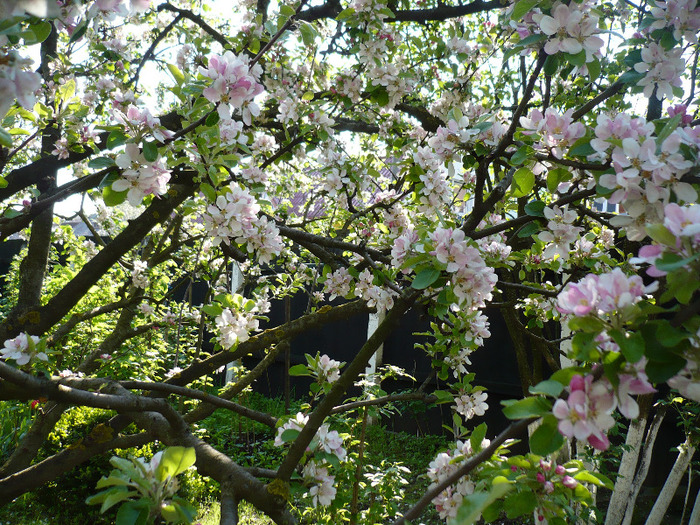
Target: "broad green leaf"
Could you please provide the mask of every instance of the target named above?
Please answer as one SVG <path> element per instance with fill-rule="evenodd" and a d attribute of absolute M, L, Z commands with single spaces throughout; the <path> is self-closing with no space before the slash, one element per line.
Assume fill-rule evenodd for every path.
<path fill-rule="evenodd" d="M 148 141 L 144 140 L 142 144 L 143 154 L 145 159 L 149 162 L 155 162 L 158 158 L 158 144 L 154 141 Z"/>
<path fill-rule="evenodd" d="M 436 282 L 439 278 L 441 274 L 440 270 L 433 268 L 428 268 L 418 272 L 411 285 L 411 287 L 415 289 L 420 290 L 427 288 Z"/>
<path fill-rule="evenodd" d="M 564 439 L 558 429 L 558 423 L 557 418 L 552 415 L 546 415 L 543 419 L 542 424 L 537 427 L 530 437 L 530 449 L 534 454 L 542 456 L 547 456 L 560 449 L 564 443 Z"/>
<path fill-rule="evenodd" d="M 147 521 L 149 508 L 146 500 L 142 499 L 135 501 L 129 501 L 123 504 L 118 510 L 116 518 L 115 525 L 146 525 Z"/>
<path fill-rule="evenodd" d="M 120 130 L 113 130 L 109 135 L 106 142 L 107 149 L 112 149 L 126 143 L 128 137 Z"/>
<path fill-rule="evenodd" d="M 312 25 L 305 22 L 300 22 L 299 27 L 298 26 L 304 45 L 307 47 L 313 47 L 315 43 L 315 39 L 317 34 Z"/>
<path fill-rule="evenodd" d="M 540 231 L 540 224 L 536 221 L 532 221 L 519 229 L 516 234 L 518 238 L 527 238 L 532 236 Z"/>
<path fill-rule="evenodd" d="M 661 145 L 671 134 L 678 127 L 680 123 L 682 118 L 682 114 L 677 114 L 668 120 L 664 126 L 661 130 L 657 135 L 657 144 Z"/>
<path fill-rule="evenodd" d="M 104 500 L 100 509 L 100 513 L 104 513 L 110 508 L 117 504 L 127 500 L 134 496 L 138 494 L 136 491 L 129 491 L 124 487 L 116 487 L 112 489 L 111 488 L 110 492 Z"/>
<path fill-rule="evenodd" d="M 590 138 L 583 137 L 579 139 L 573 144 L 568 153 L 569 156 L 586 156 L 594 154 L 596 152 L 594 148 L 590 145 Z"/>
<path fill-rule="evenodd" d="M 4 188 L 8 186 L 8 182 L 7 181 L 4 177 L 0 175 L 0 189 Z"/>
<path fill-rule="evenodd" d="M 503 507 L 508 518 L 513 519 L 525 515 L 531 515 L 537 506 L 537 499 L 533 493 L 525 486 L 522 486 L 523 490 L 511 494 L 506 497 L 504 501 Z"/>
<path fill-rule="evenodd" d="M 676 236 L 669 231 L 667 227 L 660 223 L 655 224 L 650 224 L 645 226 L 645 230 L 651 239 L 661 244 L 674 247 L 676 246 Z"/>
<path fill-rule="evenodd" d="M 515 5 L 511 14 L 511 19 L 514 21 L 519 21 L 539 3 L 539 0 L 519 0 Z"/>
<path fill-rule="evenodd" d="M 196 462 L 196 455 L 194 447 L 188 447 L 174 446 L 166 448 L 162 455 L 155 472 L 156 479 L 163 481 L 170 477 L 171 478 L 175 477 L 189 468 Z"/>
<path fill-rule="evenodd" d="M 215 202 L 217 198 L 217 194 L 215 189 L 208 183 L 204 182 L 205 183 L 200 184 L 200 190 L 206 197 L 211 203 Z"/>
<path fill-rule="evenodd" d="M 106 477 L 103 476 L 97 483 L 96 488 L 100 489 L 103 488 L 113 486 L 127 486 L 129 482 L 129 476 L 114 474 L 120 472 L 115 470 L 110 476 Z"/>
<path fill-rule="evenodd" d="M 290 428 L 283 431 L 280 437 L 281 441 L 285 443 L 294 441 L 296 439 L 300 432 L 299 430 L 291 428 Z"/>
<path fill-rule="evenodd" d="M 8 148 L 12 146 L 13 142 L 13 138 L 12 138 L 11 134 L 1 127 L 0 128 L 0 145 L 1 145 Z"/>
<path fill-rule="evenodd" d="M 167 68 L 173 76 L 178 85 L 182 85 L 185 79 L 184 75 L 178 67 L 174 64 L 170 63 L 166 63 Z"/>
<path fill-rule="evenodd" d="M 529 388 L 529 392 L 532 394 L 545 394 L 550 396 L 556 398 L 560 395 L 564 387 L 564 385 L 558 381 L 552 379 L 548 379 L 540 382 L 536 385 Z"/>
<path fill-rule="evenodd" d="M 556 72 L 559 66 L 559 57 L 556 53 L 555 55 L 549 55 L 546 59 L 543 68 L 543 70 L 546 76 L 553 76 Z"/>
<path fill-rule="evenodd" d="M 509 419 L 521 419 L 541 416 L 551 412 L 552 405 L 550 401 L 542 397 L 536 396 L 532 396 L 523 399 L 508 403 L 503 410 L 504 415 Z"/>
<path fill-rule="evenodd" d="M 687 258 L 682 258 L 676 254 L 667 252 L 657 259 L 654 264 L 660 271 L 671 272 L 684 267 L 697 260 L 700 259 L 700 252 L 699 252 L 692 256 Z"/>
<path fill-rule="evenodd" d="M 127 199 L 128 190 L 123 191 L 119 192 L 112 190 L 111 186 L 105 186 L 102 191 L 103 200 L 106 206 L 111 207 L 116 206 L 123 203 Z"/>
<path fill-rule="evenodd" d="M 644 355 L 645 342 L 641 333 L 626 333 L 615 329 L 608 332 L 620 348 L 621 351 L 629 363 L 637 363 Z"/>
<path fill-rule="evenodd" d="M 470 443 L 474 452 L 477 452 L 481 450 L 483 441 L 486 435 L 487 429 L 487 425 L 484 423 L 482 423 L 473 430 L 470 437 Z"/>
<path fill-rule="evenodd" d="M 525 211 L 527 215 L 532 216 L 540 217 L 544 217 L 544 213 L 545 203 L 542 201 L 531 201 L 525 205 Z"/>
<path fill-rule="evenodd" d="M 291 367 L 290 367 L 289 371 L 289 375 L 292 376 L 307 376 L 311 375 L 311 374 L 307 366 L 302 364 L 298 364 Z"/>
<path fill-rule="evenodd" d="M 524 167 L 517 170 L 513 176 L 513 181 L 511 186 L 513 195 L 514 197 L 519 198 L 527 196 L 532 190 L 535 184 L 535 174 L 528 168 Z"/>
<path fill-rule="evenodd" d="M 92 159 L 88 162 L 88 167 L 95 169 L 104 169 L 116 165 L 114 159 L 108 157 L 102 156 L 104 157 L 99 157 Z"/>
<path fill-rule="evenodd" d="M 614 486 L 610 480 L 604 476 L 600 477 L 598 474 L 586 471 L 582 471 L 573 476 L 573 478 L 580 482 L 589 483 L 593 484 L 599 487 L 613 488 Z"/>
<path fill-rule="evenodd" d="M 664 347 L 671 348 L 676 346 L 684 341 L 689 340 L 690 334 L 681 328 L 677 328 L 667 321 L 660 321 L 656 333 L 656 338 Z"/>
<path fill-rule="evenodd" d="M 215 317 L 221 315 L 223 311 L 223 309 L 220 305 L 216 304 L 210 304 L 202 306 L 202 311 L 206 314 L 212 317 Z"/>
<path fill-rule="evenodd" d="M 501 498 L 506 494 L 513 489 L 513 485 L 507 483 L 495 484 L 488 492 L 484 491 L 478 491 L 466 496 L 465 496 L 454 520 L 450 522 L 450 525 L 471 525 L 477 522 L 485 509 L 495 501 Z"/>

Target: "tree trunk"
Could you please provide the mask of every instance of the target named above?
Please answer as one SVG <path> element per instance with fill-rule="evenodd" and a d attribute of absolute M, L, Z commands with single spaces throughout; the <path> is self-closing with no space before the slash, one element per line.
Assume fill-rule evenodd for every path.
<path fill-rule="evenodd" d="M 651 401 L 651 396 L 641 396 L 639 400 L 640 404 L 640 417 L 630 424 L 626 440 L 626 449 L 623 454 L 618 472 L 618 477 L 616 481 L 606 514 L 605 525 L 620 525 L 625 515 L 633 485 L 637 465 L 642 445 L 643 438 Z"/>
<path fill-rule="evenodd" d="M 644 525 L 660 525 L 664 517 L 670 503 L 676 491 L 682 477 L 687 469 L 691 459 L 695 451 L 695 447 L 690 445 L 689 441 L 687 440 L 679 446 L 679 454 L 669 475 Z"/>

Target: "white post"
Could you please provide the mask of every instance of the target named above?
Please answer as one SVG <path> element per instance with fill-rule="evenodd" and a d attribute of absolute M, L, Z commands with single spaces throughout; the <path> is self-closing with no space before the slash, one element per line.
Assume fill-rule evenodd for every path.
<path fill-rule="evenodd" d="M 234 294 L 238 293 L 243 287 L 244 281 L 244 276 L 240 269 L 240 267 L 238 263 L 234 261 L 232 265 L 231 278 L 231 293 Z M 233 381 L 233 372 L 234 368 L 240 361 L 234 361 L 227 364 L 226 366 L 225 385 Z"/>
<path fill-rule="evenodd" d="M 375 383 L 377 382 L 374 377 L 378 366 L 381 366 L 383 359 L 383 344 L 378 347 L 376 352 L 372 356 L 369 361 L 365 371 L 368 381 Z M 377 311 L 379 312 L 369 314 L 367 334 L 367 339 L 375 332 L 379 325 L 384 319 L 385 315 L 385 311 Z"/>

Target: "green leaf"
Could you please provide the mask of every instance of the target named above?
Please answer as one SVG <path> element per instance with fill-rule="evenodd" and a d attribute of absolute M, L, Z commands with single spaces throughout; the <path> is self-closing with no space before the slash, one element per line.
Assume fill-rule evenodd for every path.
<path fill-rule="evenodd" d="M 196 462 L 196 455 L 194 447 L 188 447 L 174 446 L 166 448 L 156 469 L 155 474 L 156 478 L 160 481 L 175 477 L 189 468 Z"/>
<path fill-rule="evenodd" d="M 300 433 L 301 432 L 297 429 L 290 428 L 283 431 L 280 437 L 281 441 L 285 443 L 294 441 Z"/>
<path fill-rule="evenodd" d="M 6 130 L 1 127 L 0 128 L 0 145 L 1 145 L 5 147 L 11 147 L 13 143 L 13 139 L 11 135 Z"/>
<path fill-rule="evenodd" d="M 586 62 L 586 51 L 582 49 L 582 51 L 576 54 L 571 54 L 567 53 L 564 55 L 570 64 L 579 67 L 583 66 Z"/>
<path fill-rule="evenodd" d="M 127 500 L 133 496 L 139 494 L 135 491 L 129 491 L 124 487 L 115 487 L 108 492 L 110 492 L 104 500 L 102 505 L 100 509 L 100 513 L 104 513 L 110 508 L 117 504 Z"/>
<path fill-rule="evenodd" d="M 97 483 L 95 487 L 99 489 L 107 487 L 116 486 L 127 486 L 129 482 L 129 477 L 125 475 L 118 475 L 119 471 L 115 470 L 109 477 L 102 477 Z"/>
<path fill-rule="evenodd" d="M 102 190 L 102 194 L 103 200 L 106 206 L 111 207 L 116 206 L 123 203 L 127 198 L 128 190 L 126 190 L 119 192 L 112 190 L 111 186 L 105 186 Z"/>
<path fill-rule="evenodd" d="M 174 64 L 170 63 L 165 63 L 170 72 L 173 76 L 178 85 L 182 85 L 185 80 L 185 76 L 178 67 Z"/>
<path fill-rule="evenodd" d="M 84 35 L 88 28 L 88 20 L 84 20 L 80 22 L 71 35 L 69 40 L 69 44 L 73 43 L 80 39 Z"/>
<path fill-rule="evenodd" d="M 522 146 L 511 156 L 510 161 L 511 165 L 516 166 L 521 164 L 531 157 L 534 151 L 532 147 L 526 144 Z"/>
<path fill-rule="evenodd" d="M 88 167 L 95 169 L 103 169 L 114 166 L 116 165 L 114 159 L 104 156 L 103 157 L 99 157 L 92 159 L 88 162 Z"/>
<path fill-rule="evenodd" d="M 639 361 L 644 356 L 645 343 L 644 338 L 641 333 L 634 333 L 624 332 L 618 329 L 608 330 L 609 334 L 618 345 L 622 353 L 628 362 L 635 363 Z"/>
<path fill-rule="evenodd" d="M 106 142 L 107 149 L 112 149 L 121 145 L 125 144 L 128 138 L 121 130 L 113 130 L 109 135 Z"/>
<path fill-rule="evenodd" d="M 299 30 L 302 37 L 302 41 L 306 47 L 310 48 L 314 46 L 317 34 L 312 25 L 305 22 L 301 22 L 299 26 Z"/>
<path fill-rule="evenodd" d="M 440 270 L 433 268 L 427 268 L 418 272 L 411 285 L 411 287 L 415 289 L 420 290 L 427 288 L 438 280 L 441 274 Z"/>
<path fill-rule="evenodd" d="M 30 26 L 33 33 L 34 39 L 32 43 L 39 43 L 44 41 L 50 35 L 52 28 L 52 24 L 46 21 L 41 21 L 41 22 L 34 24 Z"/>
<path fill-rule="evenodd" d="M 650 237 L 650 238 L 659 243 L 667 246 L 676 247 L 676 237 L 667 227 L 660 223 L 656 224 L 650 224 L 645 226 L 645 230 Z"/>
<path fill-rule="evenodd" d="M 216 304 L 210 304 L 202 306 L 202 311 L 206 314 L 212 317 L 216 317 L 222 314 L 223 310 L 223 309 L 220 305 Z"/>
<path fill-rule="evenodd" d="M 519 198 L 527 196 L 532 190 L 535 184 L 535 174 L 528 168 L 524 167 L 517 170 L 513 176 L 512 188 L 513 196 Z"/>
<path fill-rule="evenodd" d="M 679 125 L 681 121 L 683 115 L 677 114 L 668 120 L 664 126 L 661 130 L 657 135 L 657 144 L 661 145 L 671 134 Z"/>
<path fill-rule="evenodd" d="M 511 14 L 511 20 L 515 21 L 519 21 L 539 3 L 539 0 L 519 0 L 515 5 Z"/>
<path fill-rule="evenodd" d="M 504 501 L 503 507 L 509 520 L 525 515 L 531 515 L 537 506 L 537 499 L 527 486 L 523 485 L 523 490 L 509 495 Z"/>
<path fill-rule="evenodd" d="M 508 483 L 503 483 L 499 484 L 494 484 L 488 492 L 484 491 L 478 491 L 464 497 L 461 505 L 454 520 L 450 522 L 450 525 L 472 525 L 478 521 L 483 511 L 495 501 L 499 499 L 512 490 L 513 485 Z"/>
<path fill-rule="evenodd" d="M 142 144 L 142 148 L 144 157 L 148 162 L 155 162 L 158 158 L 158 144 L 154 141 L 148 141 L 144 140 Z"/>
<path fill-rule="evenodd" d="M 684 358 L 668 352 L 663 361 L 659 361 L 649 358 L 646 365 L 645 370 L 649 380 L 653 383 L 661 383 L 666 381 L 675 375 L 686 365 L 686 361 Z"/>
<path fill-rule="evenodd" d="M 600 75 L 601 71 L 601 66 L 600 61 L 595 57 L 594 60 L 590 62 L 588 62 L 586 66 L 588 70 L 589 77 L 592 82 L 598 79 Z"/>
<path fill-rule="evenodd" d="M 4 177 L 0 175 L 0 189 L 4 188 L 8 186 L 8 182 Z"/>
<path fill-rule="evenodd" d="M 559 64 L 559 58 L 556 54 L 554 55 L 549 55 L 546 59 L 543 68 L 543 70 L 546 76 L 553 76 L 556 72 L 558 68 Z"/>
<path fill-rule="evenodd" d="M 345 19 L 351 18 L 355 15 L 356 11 L 354 8 L 346 8 L 339 13 L 336 18 L 337 21 L 341 21 Z"/>
<path fill-rule="evenodd" d="M 432 393 L 437 397 L 436 404 L 452 403 L 454 400 L 454 396 L 450 392 L 443 390 L 437 390 Z"/>
<path fill-rule="evenodd" d="M 475 428 L 472 432 L 470 438 L 470 443 L 474 452 L 477 452 L 481 450 L 483 441 L 486 435 L 487 430 L 487 426 L 484 422 Z"/>
<path fill-rule="evenodd" d="M 566 181 L 570 180 L 573 176 L 571 172 L 564 168 L 557 168 L 549 171 L 547 177 L 547 187 L 549 192 L 553 193 L 556 191 L 560 183 Z"/>
<path fill-rule="evenodd" d="M 591 472 L 586 471 L 582 471 L 573 476 L 573 478 L 580 482 L 589 483 L 593 484 L 599 487 L 604 487 L 612 489 L 614 486 L 610 480 L 604 476 L 600 477 L 596 474 Z"/>
<path fill-rule="evenodd" d="M 622 74 L 617 80 L 622 83 L 632 85 L 636 85 L 645 75 L 644 73 L 640 73 L 635 70 L 630 70 Z"/>
<path fill-rule="evenodd" d="M 552 405 L 550 401 L 540 396 L 534 396 L 511 402 L 510 402 L 504 407 L 503 412 L 508 419 L 521 419 L 541 416 L 551 412 Z"/>
<path fill-rule="evenodd" d="M 149 506 L 147 501 L 143 499 L 135 501 L 129 501 L 125 503 L 120 507 L 116 517 L 115 525 L 145 525 L 147 522 Z"/>
<path fill-rule="evenodd" d="M 310 376 L 311 374 L 307 366 L 302 364 L 298 364 L 293 366 L 289 368 L 289 376 Z"/>
<path fill-rule="evenodd" d="M 535 429 L 530 438 L 530 448 L 531 452 L 537 455 L 544 456 L 551 454 L 560 449 L 564 443 L 564 439 L 558 429 L 558 422 L 556 417 L 552 415 L 547 415 L 543 417 L 542 424 Z"/>
<path fill-rule="evenodd" d="M 524 209 L 527 215 L 531 216 L 540 217 L 544 217 L 544 213 L 545 203 L 542 201 L 531 201 L 525 205 Z"/>
<path fill-rule="evenodd" d="M 667 321 L 660 321 L 656 331 L 656 338 L 664 347 L 669 348 L 675 347 L 684 341 L 688 341 L 691 335 L 681 328 L 676 328 Z"/>
<path fill-rule="evenodd" d="M 217 194 L 215 189 L 211 185 L 207 183 L 200 183 L 200 190 L 206 197 L 211 203 L 215 202 L 217 198 Z"/>
<path fill-rule="evenodd" d="M 540 231 L 540 224 L 536 221 L 532 221 L 519 229 L 516 234 L 518 238 L 525 238 L 530 237 Z"/>
<path fill-rule="evenodd" d="M 564 387 L 564 385 L 558 381 L 551 379 L 542 381 L 534 386 L 529 387 L 529 392 L 532 394 L 544 394 L 556 398 L 560 395 Z"/>
<path fill-rule="evenodd" d="M 582 317 L 575 317 L 571 319 L 568 324 L 571 331 L 582 331 L 592 333 L 599 333 L 605 329 L 605 324 L 600 318 L 589 316 Z"/>
<path fill-rule="evenodd" d="M 657 259 L 654 264 L 660 271 L 671 272 L 684 267 L 697 260 L 700 259 L 700 252 L 699 252 L 692 256 L 687 258 L 683 258 L 676 254 L 667 252 Z"/>
<path fill-rule="evenodd" d="M 582 137 L 575 142 L 570 149 L 568 153 L 569 156 L 586 156 L 596 153 L 595 149 L 590 145 L 590 139 L 586 137 Z"/>

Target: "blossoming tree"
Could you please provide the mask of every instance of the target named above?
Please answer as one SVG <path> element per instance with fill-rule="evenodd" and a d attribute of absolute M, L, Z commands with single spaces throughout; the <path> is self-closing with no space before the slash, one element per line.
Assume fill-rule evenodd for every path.
<path fill-rule="evenodd" d="M 188 455 L 200 474 L 221 483 L 222 523 L 237 523 L 237 503 L 245 499 L 280 524 L 297 523 L 301 506 L 333 506 L 340 487 L 333 470 L 350 459 L 342 435 L 330 425 L 328 416 L 398 398 L 367 396 L 349 405 L 342 404 L 376 351 L 412 307 L 427 310 L 432 318 L 430 340 L 420 349 L 432 357 L 440 389 L 431 381 L 404 399 L 454 404 L 456 444 L 429 465 L 430 490 L 413 507 L 398 509 L 396 524 L 416 519 L 431 501 L 444 519 L 457 516 L 459 523 L 522 516 L 559 524 L 586 515 L 591 486 L 609 482 L 569 455 L 573 441 L 605 451 L 615 417 L 638 418 L 637 398 L 667 385 L 689 400 L 700 401 L 700 230 L 697 77 L 700 7 L 695 0 L 616 2 L 530 0 L 453 2 L 360 0 L 313 2 L 213 2 L 189 0 L 13 0 L 0 6 L 0 162 L 0 239 L 23 238 L 26 246 L 6 282 L 0 329 L 0 398 L 20 402 L 42 398 L 46 404 L 0 469 L 0 501 L 7 502 L 100 454 L 158 441 Z M 275 361 L 287 342 L 308 330 L 370 312 L 382 314 L 379 326 L 347 364 L 333 360 L 328 348 L 291 372 L 313 378 L 312 399 L 304 411 L 283 420 L 242 407 L 233 400 Z M 488 398 L 468 357 L 490 336 L 486 308 L 500 308 L 513 341 L 525 397 L 502 408 L 513 423 L 495 438 L 469 420 L 486 412 Z M 193 433 L 193 425 L 216 410 L 230 410 L 276 429 L 275 444 L 287 451 L 281 463 L 244 468 Z M 114 417 L 78 445 L 46 457 L 41 446 L 70 406 L 107 409 Z M 303 316 L 260 329 L 272 300 L 306 293 L 309 307 Z M 207 388 L 207 375 L 252 353 L 259 363 L 216 391 Z M 125 473 L 139 467 L 142 478 L 167 483 L 160 456 L 151 463 L 115 463 Z M 204 304 L 174 300 L 175 291 L 208 281 Z M 530 426 L 530 455 L 509 455 L 507 442 Z M 245 288 L 232 291 L 229 274 L 234 260 L 244 274 Z M 307 487 L 305 495 L 289 506 L 289 484 Z M 162 516 L 173 521 L 189 519 L 184 505 Z M 137 483 L 119 472 L 101 486 Z M 76 235 L 68 219 L 91 230 L 90 240 Z M 177 409 L 168 395 L 192 400 Z M 601 210 L 600 201 L 617 206 L 616 214 Z"/>

